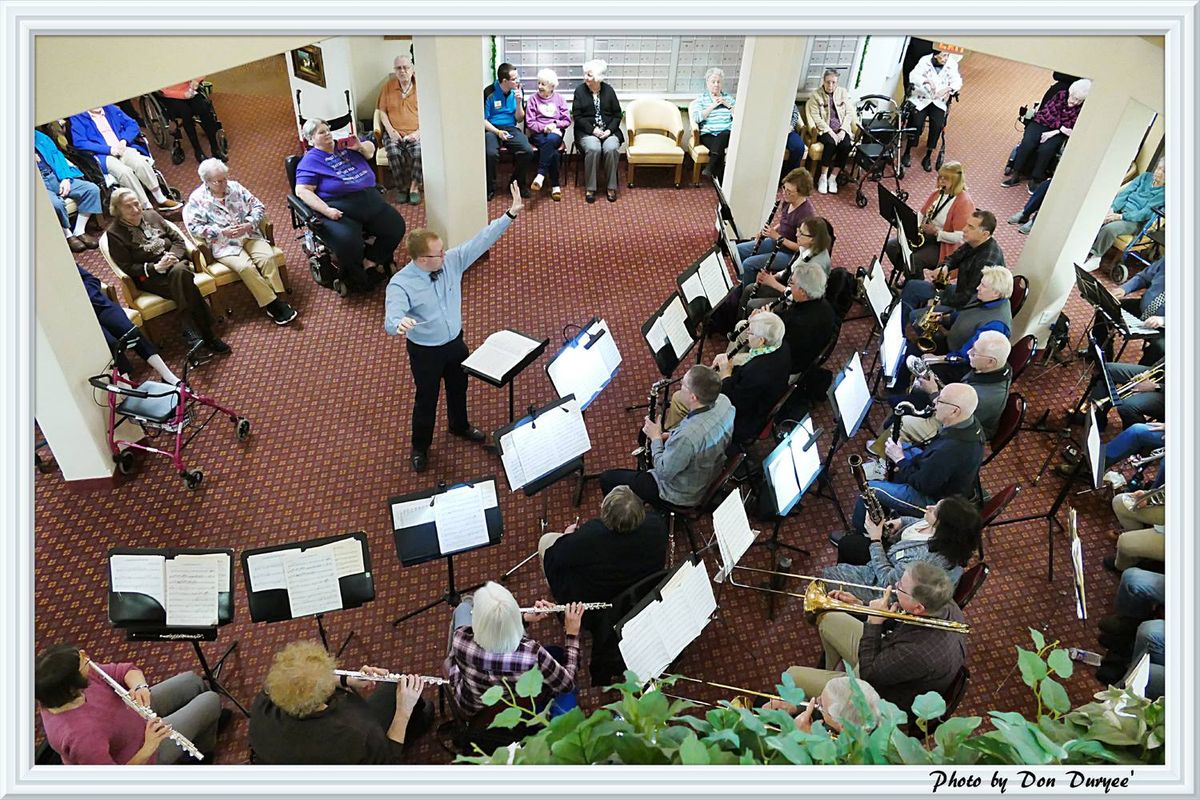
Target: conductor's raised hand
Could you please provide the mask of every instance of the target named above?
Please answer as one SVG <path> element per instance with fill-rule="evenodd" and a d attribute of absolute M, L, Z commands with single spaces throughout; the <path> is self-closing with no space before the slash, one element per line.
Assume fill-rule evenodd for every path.
<path fill-rule="evenodd" d="M 545 618 L 549 612 L 528 612 L 523 615 L 524 621 L 531 623 Z M 545 608 L 552 608 L 554 604 L 544 599 L 540 599 L 534 602 L 534 608 L 540 609 Z"/>
<path fill-rule="evenodd" d="M 564 631 L 569 636 L 577 636 L 580 632 L 582 616 L 584 612 L 584 604 L 576 602 L 567 605 L 564 621 Z"/>
<path fill-rule="evenodd" d="M 510 185 L 510 190 L 512 198 L 512 203 L 509 210 L 512 215 L 517 215 L 523 208 L 523 200 L 520 193 L 520 187 L 515 179 Z"/>

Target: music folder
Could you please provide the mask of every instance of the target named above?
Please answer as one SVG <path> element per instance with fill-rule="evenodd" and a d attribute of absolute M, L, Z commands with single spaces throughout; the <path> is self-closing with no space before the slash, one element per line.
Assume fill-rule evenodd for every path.
<path fill-rule="evenodd" d="M 242 551 L 241 558 L 251 619 L 255 622 L 274 622 L 321 614 L 325 612 L 359 607 L 375 598 L 372 567 L 365 531 L 354 532 Z"/>
<path fill-rule="evenodd" d="M 234 600 L 232 592 L 233 549 L 116 547 L 108 551 L 109 590 L 108 607 L 109 621 L 115 627 L 124 628 L 130 640 L 172 639 L 211 641 L 216 639 L 216 628 L 234 620 Z"/>
<path fill-rule="evenodd" d="M 677 292 L 672 292 L 655 313 L 641 327 L 641 333 L 652 353 L 660 373 L 665 377 L 670 376 L 697 342 L 687 324 L 689 320 L 683 299 Z"/>
<path fill-rule="evenodd" d="M 585 411 L 616 375 L 620 369 L 622 358 L 610 328 L 605 320 L 594 317 L 553 356 L 546 367 L 547 374 L 560 399 L 573 394 L 580 402 L 580 409 Z"/>
<path fill-rule="evenodd" d="M 729 295 L 735 284 L 717 247 L 713 247 L 676 277 L 676 283 L 685 300 L 686 310 L 691 320 L 703 320 Z"/>
<path fill-rule="evenodd" d="M 497 544 L 501 541 L 503 528 L 494 474 L 448 486 L 444 485 L 389 498 L 389 513 L 397 555 L 403 566 L 407 567 Z M 476 489 L 486 528 L 486 539 L 476 544 L 463 544 L 459 548 L 447 552 L 442 550 L 443 533 L 457 536 L 461 531 L 457 530 L 439 531 L 437 502 L 440 496 L 465 487 Z M 468 504 L 473 509 L 473 503 L 454 503 L 451 510 L 456 519 L 468 519 Z"/>
<path fill-rule="evenodd" d="M 835 415 L 842 423 L 843 430 L 847 439 L 853 438 L 869 411 L 872 401 L 872 397 L 866 381 L 865 373 L 859 353 L 855 350 L 841 372 L 836 376 L 829 390 L 829 394 Z"/>
<path fill-rule="evenodd" d="M 549 343 L 549 339 L 539 339 L 511 329 L 503 329 L 493 333 L 463 361 L 462 366 L 467 373 L 495 386 L 504 386 L 544 352 Z"/>
<path fill-rule="evenodd" d="M 739 489 L 735 488 L 714 511 L 712 516 L 714 533 L 722 566 L 714 577 L 714 582 L 720 583 L 729 575 L 756 538 L 757 532 L 752 529 L 745 508 L 743 498 Z"/>
<path fill-rule="evenodd" d="M 618 646 L 626 666 L 643 684 L 659 676 L 706 627 L 716 609 L 715 597 L 705 561 L 694 556 L 676 567 L 615 626 L 620 638 Z"/>
<path fill-rule="evenodd" d="M 498 430 L 495 437 L 511 492 L 521 489 L 576 462 L 585 453 L 592 448 L 580 405 L 572 394 L 544 406 Z"/>
<path fill-rule="evenodd" d="M 891 311 L 898 304 L 898 299 L 892 292 L 887 282 L 882 265 L 878 258 L 874 258 L 871 264 L 867 267 L 863 276 L 864 289 L 868 302 L 877 322 L 882 329 Z"/>

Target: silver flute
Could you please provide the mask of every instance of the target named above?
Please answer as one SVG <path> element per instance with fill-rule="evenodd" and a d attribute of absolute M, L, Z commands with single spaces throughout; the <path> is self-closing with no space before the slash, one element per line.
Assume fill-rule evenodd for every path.
<path fill-rule="evenodd" d="M 148 722 L 160 718 L 153 710 L 142 705 L 132 698 L 131 692 L 120 684 L 109 675 L 95 662 L 89 659 L 87 664 L 99 674 L 122 699 L 129 706 Z M 170 740 L 191 756 L 197 760 L 203 760 L 204 756 L 191 741 L 168 725 Z"/>
<path fill-rule="evenodd" d="M 364 672 L 347 670 L 335 669 L 334 674 L 338 676 L 343 676 L 347 678 L 355 678 L 368 681 L 396 683 L 402 679 L 403 674 L 397 673 L 388 673 L 385 675 L 374 675 Z M 433 685 L 449 684 L 450 680 L 440 677 L 419 675 L 420 680 L 426 684 Z"/>
<path fill-rule="evenodd" d="M 523 607 L 518 610 L 522 613 L 543 613 L 564 612 L 568 609 L 568 604 L 558 604 L 539 608 L 537 607 Z M 605 602 L 591 602 L 582 604 L 584 611 L 611 608 L 613 604 Z"/>

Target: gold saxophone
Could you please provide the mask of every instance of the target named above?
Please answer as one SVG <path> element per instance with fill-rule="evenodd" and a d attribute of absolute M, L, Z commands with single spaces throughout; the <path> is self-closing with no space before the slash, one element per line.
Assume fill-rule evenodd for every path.
<path fill-rule="evenodd" d="M 936 291 L 934 297 L 930 300 L 928 308 L 917 325 L 917 333 L 916 344 L 921 353 L 929 353 L 934 351 L 937 346 L 935 336 L 940 328 L 941 313 L 934 311 L 943 301 L 947 290 L 949 279 L 945 268 L 939 268 L 933 281 L 933 285 Z"/>

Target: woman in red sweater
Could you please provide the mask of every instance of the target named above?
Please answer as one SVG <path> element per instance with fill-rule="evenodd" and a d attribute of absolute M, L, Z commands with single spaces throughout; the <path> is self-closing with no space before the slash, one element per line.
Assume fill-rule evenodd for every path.
<path fill-rule="evenodd" d="M 924 269 L 931 269 L 940 263 L 963 242 L 962 230 L 975 210 L 975 204 L 966 189 L 964 169 L 961 163 L 952 161 L 945 163 L 938 172 L 937 187 L 926 200 L 920 209 L 920 230 L 924 237 L 923 243 L 910 242 L 910 265 L 907 271 L 910 276 L 921 277 Z M 905 270 L 898 240 L 893 235 L 885 245 L 885 252 L 895 269 Z"/>

